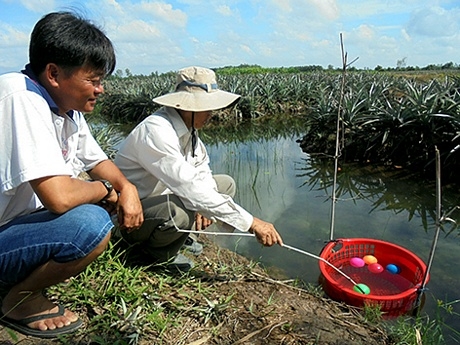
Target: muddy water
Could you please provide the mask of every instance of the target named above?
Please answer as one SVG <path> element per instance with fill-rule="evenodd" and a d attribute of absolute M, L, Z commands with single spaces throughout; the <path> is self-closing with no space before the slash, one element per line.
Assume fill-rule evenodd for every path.
<path fill-rule="evenodd" d="M 363 237 L 383 240 L 402 246 L 416 254 L 427 263 L 435 231 L 435 184 L 421 181 L 414 177 L 407 177 L 359 168 L 342 166 L 338 177 L 336 211 L 331 228 L 331 201 L 333 169 L 333 160 L 324 165 L 302 152 L 295 140 L 299 137 L 291 137 L 212 145 L 207 144 L 214 173 L 228 173 L 237 180 L 238 191 L 235 199 L 255 216 L 272 222 L 282 235 L 285 243 L 318 256 L 328 239 Z M 460 313 L 460 290 L 458 286 L 460 279 L 460 245 L 459 228 L 449 234 L 441 233 L 436 249 L 423 311 L 433 318 L 436 312 L 441 312 L 446 323 L 457 330 L 460 316 L 451 316 L 436 307 L 436 299 L 451 303 L 455 313 Z M 243 237 L 239 238 L 222 236 L 215 239 L 222 245 L 266 265 L 280 268 L 290 277 L 316 284 L 319 274 L 318 262 L 310 257 L 281 247 L 263 248 L 252 238 Z M 458 190 L 446 189 L 443 193 L 443 209 L 447 211 L 460 202 Z M 460 221 L 460 211 L 452 215 Z M 451 228 L 446 223 L 446 232 Z"/>

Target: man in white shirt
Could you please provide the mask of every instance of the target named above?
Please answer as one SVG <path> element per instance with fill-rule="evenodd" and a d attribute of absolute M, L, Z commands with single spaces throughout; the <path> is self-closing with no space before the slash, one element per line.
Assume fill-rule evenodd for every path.
<path fill-rule="evenodd" d="M 132 231 L 142 225 L 143 215 L 137 190 L 108 158 L 91 135 L 83 113 L 93 111 L 98 96 L 103 92 L 102 79 L 113 71 L 116 62 L 113 45 L 101 30 L 86 20 L 68 12 L 57 12 L 46 15 L 37 22 L 31 35 L 29 51 L 30 62 L 22 73 L 10 73 L 0 76 L 0 288 L 7 291 L 1 302 L 0 322 L 27 335 L 50 338 L 75 331 L 83 324 L 75 313 L 51 302 L 43 293 L 44 289 L 78 274 L 98 256 L 102 253 L 108 243 L 113 226 L 110 213 L 117 212 L 119 225 L 127 231 Z M 75 177 L 84 170 L 95 180 L 85 181 Z"/>
<path fill-rule="evenodd" d="M 235 202 L 232 198 L 235 191 L 235 184 L 232 178 L 226 175 L 213 175 L 209 166 L 209 159 L 205 146 L 199 138 L 197 132 L 211 116 L 212 111 L 227 107 L 238 100 L 240 96 L 218 89 L 215 74 L 212 70 L 200 67 L 189 67 L 178 71 L 175 91 L 156 98 L 152 101 L 164 106 L 141 122 L 127 137 L 120 147 L 114 162 L 126 176 L 138 189 L 144 211 L 145 221 L 140 229 L 129 234 L 122 230 L 120 234 L 129 244 L 139 244 L 141 248 L 153 261 L 160 262 L 169 260 L 179 268 L 185 271 L 193 267 L 193 263 L 177 253 L 188 237 L 187 233 L 176 231 L 180 229 L 191 229 L 194 221 L 196 230 L 202 230 L 214 221 L 218 221 L 238 230 L 254 233 L 258 241 L 267 247 L 276 244 L 282 245 L 282 239 L 272 224 L 256 218 Z"/>

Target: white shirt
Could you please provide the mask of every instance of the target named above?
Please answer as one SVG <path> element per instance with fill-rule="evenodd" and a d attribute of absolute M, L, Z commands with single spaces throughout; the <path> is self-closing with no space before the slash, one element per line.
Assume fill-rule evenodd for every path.
<path fill-rule="evenodd" d="M 76 177 L 80 172 L 91 169 L 108 158 L 92 136 L 82 113 L 72 110 L 68 115 L 62 116 L 57 115 L 57 109 L 56 105 L 44 88 L 22 73 L 8 73 L 0 76 L 0 225 L 4 224 L 17 216 L 27 214 L 43 207 L 41 202 L 35 194 L 28 181 L 47 176 L 66 175 Z"/>
<path fill-rule="evenodd" d="M 169 107 L 164 107 L 142 121 L 127 137 L 121 145 L 114 161 L 127 178 L 137 187 L 141 199 L 151 196 L 173 193 L 180 198 L 188 210 L 196 211 L 210 219 L 217 219 L 242 231 L 248 231 L 253 221 L 253 216 L 233 201 L 230 196 L 218 193 L 216 184 L 209 166 L 209 157 L 202 141 L 198 138 L 194 157 L 192 157 L 191 140 L 191 133 L 176 110 Z"/>

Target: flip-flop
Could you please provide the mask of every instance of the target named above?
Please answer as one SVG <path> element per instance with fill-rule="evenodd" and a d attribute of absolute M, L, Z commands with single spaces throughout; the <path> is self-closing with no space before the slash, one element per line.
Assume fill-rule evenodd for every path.
<path fill-rule="evenodd" d="M 0 322 L 4 323 L 7 327 L 17 331 L 23 334 L 28 336 L 32 336 L 42 338 L 55 338 L 60 335 L 63 335 L 71 333 L 75 331 L 83 325 L 81 318 L 67 326 L 61 328 L 57 328 L 53 330 L 47 329 L 49 330 L 43 331 L 38 329 L 34 329 L 27 326 L 29 323 L 41 320 L 50 319 L 55 317 L 64 315 L 65 309 L 62 305 L 58 305 L 59 309 L 56 313 L 47 314 L 39 315 L 19 320 L 15 320 L 7 317 L 0 311 Z"/>

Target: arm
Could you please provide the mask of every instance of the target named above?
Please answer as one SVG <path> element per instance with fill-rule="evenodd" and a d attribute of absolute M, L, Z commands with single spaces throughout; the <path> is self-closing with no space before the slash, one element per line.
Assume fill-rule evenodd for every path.
<path fill-rule="evenodd" d="M 187 161 L 178 134 L 167 121 L 158 116 L 152 116 L 134 131 L 130 135 L 124 146 L 120 147 L 120 152 L 133 161 L 137 161 L 139 165 L 158 180 L 174 194 L 180 197 L 187 209 L 198 212 L 203 216 L 209 219 L 217 219 L 243 231 L 247 231 L 253 221 L 252 216 L 240 206 L 235 203 L 231 197 L 218 193 L 215 182 L 208 165 L 208 158 L 206 152 L 201 152 L 201 141 L 197 150 L 199 164 L 192 164 Z"/>
<path fill-rule="evenodd" d="M 124 228 L 126 228 L 128 232 L 140 227 L 143 222 L 143 214 L 142 207 L 136 187 L 131 183 L 127 179 L 113 162 L 109 160 L 104 160 L 97 165 L 90 171 L 87 173 L 94 179 L 105 179 L 111 182 L 115 191 L 107 200 L 109 202 L 116 206 L 119 225 Z"/>
<path fill-rule="evenodd" d="M 106 196 L 107 190 L 101 182 L 96 181 L 90 182 L 77 179 L 64 175 L 58 175 L 56 176 L 49 176 L 36 179 L 29 182 L 37 195 L 43 204 L 45 208 L 54 213 L 61 214 L 79 205 L 87 203 L 97 203 Z"/>
<path fill-rule="evenodd" d="M 142 224 L 143 220 L 142 208 L 136 187 L 130 183 L 112 161 L 108 159 L 93 136 L 82 114 L 78 112 L 78 120 L 75 113 L 73 118 L 78 122 L 80 130 L 79 135 L 79 148 L 77 156 L 85 165 L 91 178 L 95 180 L 100 179 L 108 180 L 114 187 L 113 193 L 106 199 L 107 203 L 104 206 L 109 213 L 116 209 L 118 217 L 118 222 L 121 227 L 126 228 L 128 232 L 137 228 Z"/>
<path fill-rule="evenodd" d="M 61 214 L 79 205 L 87 203 L 98 203 L 107 195 L 107 191 L 104 185 L 99 181 L 86 181 L 59 174 L 58 176 L 49 176 L 29 181 L 31 186 L 45 207 L 50 211 L 54 213 Z M 122 174 L 111 161 L 107 160 L 101 162 L 90 172 L 90 176 L 95 179 L 107 179 L 113 184 L 114 189 L 106 200 L 117 207 L 117 212 L 119 219 L 120 226 L 123 226 L 131 230 L 140 226 L 143 221 L 142 207 L 139 200 L 135 186 L 128 182 Z"/>

